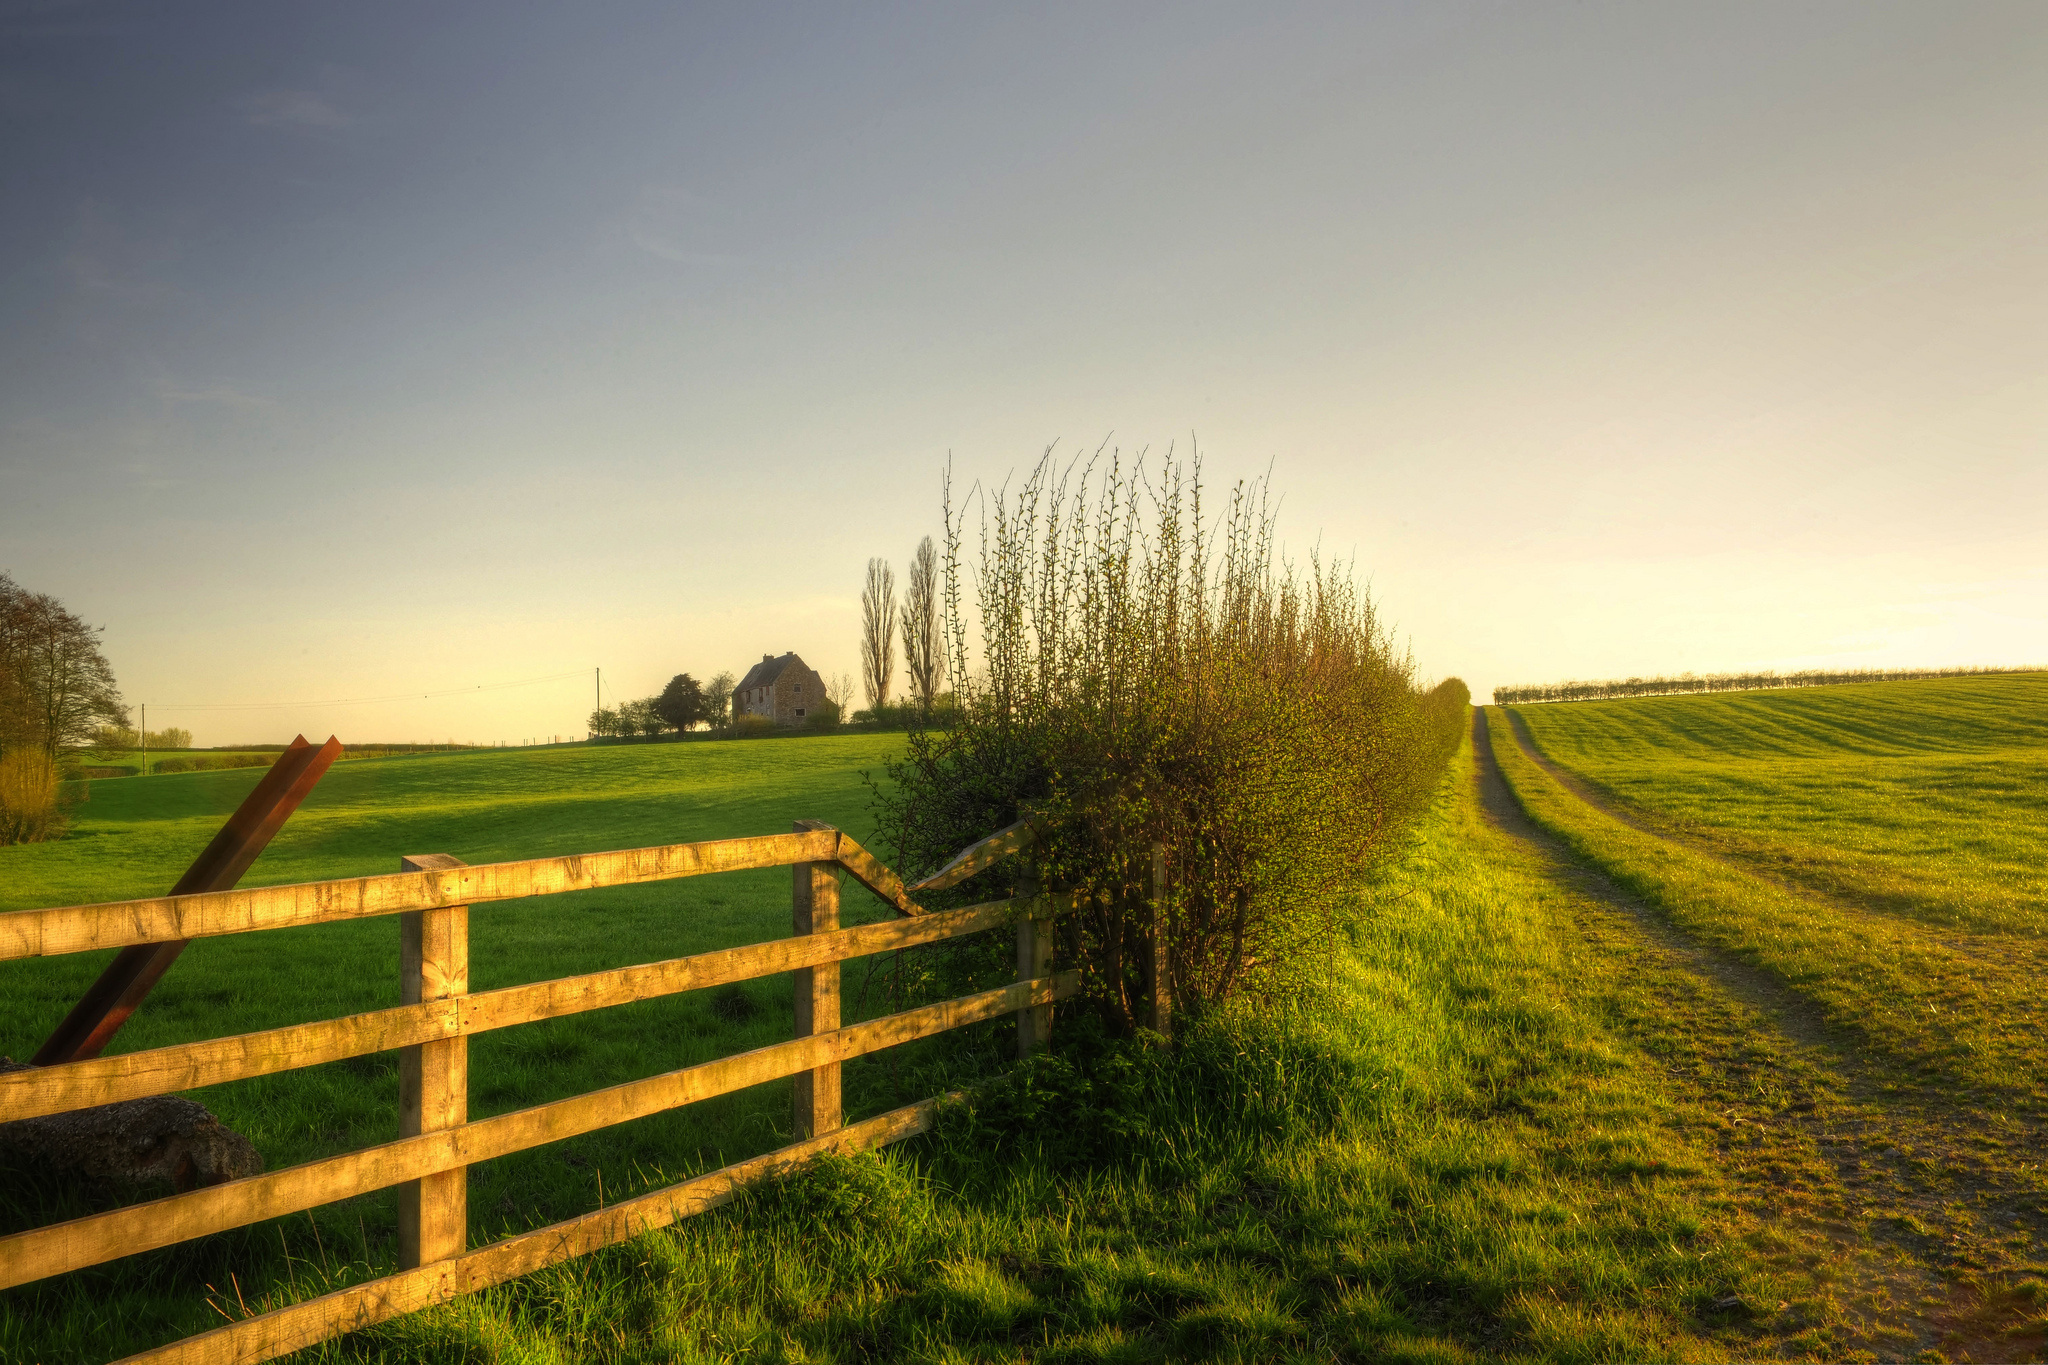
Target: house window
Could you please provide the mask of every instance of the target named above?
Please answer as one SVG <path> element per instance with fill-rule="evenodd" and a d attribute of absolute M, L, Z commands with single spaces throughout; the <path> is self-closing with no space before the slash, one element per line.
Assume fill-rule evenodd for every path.
<path fill-rule="evenodd" d="M 805 709 L 800 707 L 795 710 L 795 715 L 800 718 L 805 716 Z"/>

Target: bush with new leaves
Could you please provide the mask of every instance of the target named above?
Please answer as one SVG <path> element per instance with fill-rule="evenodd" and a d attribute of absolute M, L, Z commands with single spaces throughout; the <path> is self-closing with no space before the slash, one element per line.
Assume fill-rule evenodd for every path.
<path fill-rule="evenodd" d="M 873 789 L 878 823 L 902 868 L 934 868 L 960 847 L 1032 812 L 1048 833 L 1037 859 L 1044 885 L 1090 893 L 1092 907 L 1064 921 L 1063 955 L 1083 968 L 1091 993 L 1115 1026 L 1139 1025 L 1155 843 L 1165 848 L 1170 872 L 1163 921 L 1171 990 L 1181 1001 L 1220 1000 L 1246 989 L 1282 992 L 1319 958 L 1353 882 L 1424 806 L 1459 739 L 1467 696 L 1455 679 L 1426 694 L 1344 566 L 1280 560 L 1264 483 L 1239 484 L 1219 520 L 1204 517 L 1199 468 L 1126 466 L 1114 457 L 1086 465 L 1039 463 L 1014 496 L 985 499 L 978 561 L 962 563 L 963 514 L 946 501 L 945 622 L 958 703 L 946 728 L 912 728 L 905 755 Z M 964 885 L 956 895 L 966 900 L 1002 895 L 1017 872 L 1012 861 Z M 1002 962 L 954 958 L 969 978 L 1001 975 Z M 979 658 L 970 669 L 969 635 L 979 635 Z"/>

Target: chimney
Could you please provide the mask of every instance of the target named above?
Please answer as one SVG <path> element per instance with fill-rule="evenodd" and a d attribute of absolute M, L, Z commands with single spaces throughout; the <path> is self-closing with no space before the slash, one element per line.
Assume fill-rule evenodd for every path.
<path fill-rule="evenodd" d="M 772 654 L 764 654 L 762 661 L 764 663 L 772 662 L 774 657 Z"/>

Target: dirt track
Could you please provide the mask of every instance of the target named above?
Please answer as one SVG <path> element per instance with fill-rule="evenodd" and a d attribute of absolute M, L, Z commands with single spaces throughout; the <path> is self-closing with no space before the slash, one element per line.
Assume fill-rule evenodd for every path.
<path fill-rule="evenodd" d="M 1762 1093 L 1811 1091 L 1809 1099 L 1773 1109 L 1704 1083 L 1695 1099 L 1728 1106 L 1727 1121 L 1789 1143 L 1785 1151 L 1831 1173 L 1831 1186 L 1797 1210 L 1784 1201 L 1770 1162 L 1722 1145 L 1753 1209 L 1784 1209 L 1803 1235 L 1824 1237 L 1836 1250 L 1836 1297 L 1852 1339 L 1850 1348 L 1897 1360 L 1934 1348 L 1951 1360 L 2041 1360 L 2040 1335 L 2016 1339 L 2003 1330 L 2016 1319 L 2039 1311 L 2003 1287 L 2038 1267 L 2036 1256 L 2048 1229 L 2048 1188 L 2038 1163 L 2014 1162 L 2014 1152 L 2040 1151 L 2048 1136 L 2011 1118 L 1955 1105 L 1924 1091 L 1901 1093 L 1894 1078 L 1860 1054 L 1811 1005 L 1769 973 L 1694 941 L 1595 869 L 1580 862 L 1525 813 L 1500 769 L 1483 708 L 1475 708 L 1473 738 L 1480 805 L 1496 829 L 1534 850 L 1553 879 L 1624 925 L 1659 967 L 1684 973 L 1743 1011 L 1753 1028 L 1771 1034 L 1765 1053 L 1779 1059 L 1783 1085 L 1760 1087 Z M 1535 752 L 1515 726 L 1521 749 L 1572 794 L 1656 838 L 1663 834 L 1594 797 L 1574 776 Z"/>

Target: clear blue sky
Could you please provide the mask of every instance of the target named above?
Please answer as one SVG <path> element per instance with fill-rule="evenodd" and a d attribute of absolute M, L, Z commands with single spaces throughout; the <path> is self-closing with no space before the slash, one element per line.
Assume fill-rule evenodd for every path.
<path fill-rule="evenodd" d="M 407 702 L 222 712 L 173 706 L 421 694 L 604 667 L 623 697 L 793 648 L 826 673 L 854 669 L 860 572 L 871 553 L 901 561 L 937 522 L 940 469 L 998 481 L 1045 445 L 1202 446 L 1214 481 L 1274 468 L 1289 544 L 1351 554 L 1427 674 L 1474 684 L 1684 669 L 2048 661 L 2048 5 L 2016 4 L 712 7 L 5 3 L 0 33 L 0 568 L 98 622 L 127 696 L 212 743 L 289 737 L 513 739 L 581 730 L 590 699 L 581 679 Z"/>

